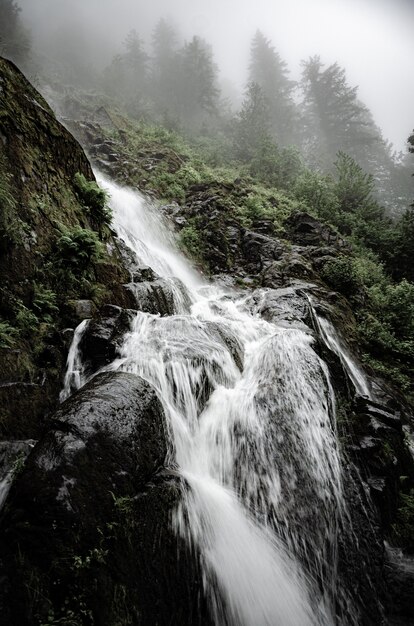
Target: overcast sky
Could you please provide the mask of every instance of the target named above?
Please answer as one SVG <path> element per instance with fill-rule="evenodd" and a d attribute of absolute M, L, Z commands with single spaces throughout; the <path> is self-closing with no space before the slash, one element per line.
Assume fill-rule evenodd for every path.
<path fill-rule="evenodd" d="M 301 60 L 318 53 L 325 63 L 337 62 L 346 68 L 349 81 L 352 86 L 359 85 L 360 99 L 368 105 L 386 137 L 399 149 L 404 149 L 406 138 L 414 126 L 414 85 L 413 74 L 414 52 L 414 0 L 19 0 L 24 16 L 31 21 L 39 40 L 68 21 L 82 23 L 85 32 L 95 33 L 96 39 L 108 44 L 107 56 L 115 51 L 131 28 L 135 28 L 148 41 L 155 22 L 162 16 L 171 17 L 187 39 L 196 33 L 211 41 L 223 77 L 242 87 L 245 80 L 249 53 L 249 42 L 256 29 L 260 28 L 287 61 L 294 79 L 299 77 Z"/>

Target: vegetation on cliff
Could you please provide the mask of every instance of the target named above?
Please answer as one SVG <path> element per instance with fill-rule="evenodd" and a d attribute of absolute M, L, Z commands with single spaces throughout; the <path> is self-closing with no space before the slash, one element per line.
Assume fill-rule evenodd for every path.
<path fill-rule="evenodd" d="M 279 148 L 266 137 L 259 141 L 249 159 L 240 159 L 238 145 L 224 145 L 220 139 L 195 138 L 191 140 L 163 127 L 131 120 L 112 110 L 113 127 L 75 124 L 73 128 L 87 145 L 87 136 L 94 137 L 89 150 L 98 167 L 108 170 L 122 182 L 142 189 L 162 203 L 175 203 L 182 219 L 178 224 L 180 241 L 185 249 L 208 271 L 229 271 L 237 275 L 238 269 L 231 240 L 231 225 L 236 224 L 244 228 L 261 231 L 292 242 L 288 221 L 293 214 L 302 213 L 312 216 L 330 228 L 344 244 L 331 255 L 325 255 L 317 269 L 318 278 L 348 298 L 357 320 L 356 342 L 367 365 L 411 395 L 414 366 L 414 292 L 412 270 L 407 261 L 413 210 L 409 208 L 399 220 L 391 220 L 375 195 L 373 177 L 362 169 L 350 155 L 339 152 L 331 175 L 322 174 L 308 168 L 293 148 Z M 219 248 L 222 259 L 217 268 L 212 262 L 213 248 Z M 104 160 L 109 145 L 115 162 Z M 323 238 L 315 245 L 324 246 Z"/>
<path fill-rule="evenodd" d="M 12 63 L 0 59 L 1 90 L 0 95 L 0 318 L 0 347 L 1 353 L 0 380 L 6 382 L 12 380 L 15 386 L 5 385 L 1 388 L 2 409 L 0 424 L 0 432 L 20 435 L 13 418 L 15 408 L 9 397 L 18 397 L 31 408 L 21 423 L 21 432 L 31 422 L 31 433 L 35 434 L 39 426 L 35 418 L 55 403 L 66 358 L 66 347 L 59 332 L 64 328 L 76 324 L 76 300 L 88 299 L 99 305 L 107 299 L 123 301 L 118 279 L 123 275 L 115 246 L 109 254 L 105 244 L 111 236 L 108 226 L 110 218 L 105 195 L 96 185 L 90 165 L 78 143 L 58 121 L 49 106 Z"/>

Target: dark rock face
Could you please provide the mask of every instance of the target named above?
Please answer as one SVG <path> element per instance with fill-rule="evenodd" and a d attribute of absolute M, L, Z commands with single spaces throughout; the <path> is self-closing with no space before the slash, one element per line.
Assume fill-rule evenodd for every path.
<path fill-rule="evenodd" d="M 278 261 L 287 250 L 287 246 L 276 239 L 254 232 L 247 230 L 243 232 L 242 241 L 241 252 L 246 263 L 247 270 L 252 273 L 260 273 L 263 269 L 274 261 Z"/>
<path fill-rule="evenodd" d="M 321 222 L 317 219 L 305 212 L 298 212 L 291 215 L 287 221 L 285 226 L 290 240 L 300 245 L 304 246 L 313 245 L 311 246 L 333 245 L 337 248 L 342 248 L 347 247 L 346 242 L 329 226 Z"/>
<path fill-rule="evenodd" d="M 37 445 L 27 460 L 24 471 L 14 485 L 1 520 L 1 534 L 6 539 L 1 548 L 2 586 L 0 593 L 0 610 L 5 623 L 11 626 L 37 625 L 52 620 L 75 625 L 98 624 L 109 626 L 120 624 L 135 624 L 145 626 L 175 624 L 210 624 L 202 591 L 201 577 L 197 561 L 170 528 L 170 514 L 180 497 L 180 484 L 168 471 L 169 447 L 166 423 L 161 405 L 150 385 L 130 373 L 105 373 L 97 376 L 77 394 L 64 403 L 54 416 L 51 429 Z"/>
<path fill-rule="evenodd" d="M 0 233 L 0 318 L 19 328 L 12 348 L 0 347 L 0 438 L 38 438 L 43 426 L 44 418 L 56 408 L 65 366 L 66 348 L 59 331 L 75 324 L 95 311 L 95 304 L 81 286 L 74 287 L 69 296 L 67 281 L 58 276 L 54 254 L 62 227 L 93 230 L 99 236 L 91 216 L 82 204 L 74 184 L 75 174 L 82 173 L 88 181 L 94 179 L 90 164 L 80 144 L 56 118 L 51 108 L 13 63 L 0 57 L 0 142 L 1 146 L 0 175 L 13 200 L 9 208 L 1 206 Z M 98 303 L 109 302 L 129 307 L 128 293 L 122 286 L 129 278 L 121 263 L 116 242 L 108 231 L 101 264 L 89 266 L 89 280 L 100 287 L 101 293 L 106 293 Z M 52 293 L 54 300 L 53 320 L 49 325 L 44 323 L 41 313 L 33 308 L 35 286 Z M 18 327 L 18 312 L 31 316 L 28 330 Z"/>
<path fill-rule="evenodd" d="M 311 284 L 302 283 L 283 288 L 253 291 L 251 295 L 252 308 L 264 318 L 277 324 L 293 326 L 313 333 L 316 340 L 315 347 L 328 366 L 337 401 L 337 421 L 342 453 L 343 490 L 347 513 L 342 521 L 338 536 L 338 575 L 342 588 L 346 590 L 352 605 L 359 613 L 358 624 L 365 626 L 387 625 L 402 626 L 413 623 L 414 609 L 408 599 L 413 588 L 414 574 L 413 559 L 407 554 L 403 555 L 396 547 L 384 547 L 384 541 L 396 546 L 396 527 L 400 523 L 398 510 L 400 506 L 401 478 L 410 481 L 414 475 L 414 461 L 405 442 L 404 425 L 410 423 L 410 412 L 402 403 L 398 396 L 377 380 L 371 380 L 371 388 L 375 390 L 375 400 L 356 395 L 354 386 L 338 356 L 329 349 L 320 335 L 306 294 L 310 295 L 318 310 L 328 317 L 330 312 L 345 316 L 352 327 L 352 313 L 335 301 L 335 308 L 329 304 L 330 294 Z M 346 612 L 346 601 L 337 606 L 339 623 L 350 624 Z"/>
<path fill-rule="evenodd" d="M 177 304 L 176 300 L 177 296 L 181 300 L 183 304 L 189 306 L 190 301 L 181 282 L 177 279 L 172 279 L 161 278 L 150 281 L 135 282 L 128 285 L 128 288 L 132 293 L 136 303 L 134 307 L 141 311 L 153 314 L 172 315 L 177 312 Z"/>
<path fill-rule="evenodd" d="M 116 357 L 123 340 L 124 335 L 130 328 L 131 321 L 136 313 L 135 311 L 121 308 L 113 305 L 106 305 L 101 310 L 99 316 L 91 320 L 81 340 L 79 348 L 83 356 L 88 377 L 103 367 L 110 364 Z"/>

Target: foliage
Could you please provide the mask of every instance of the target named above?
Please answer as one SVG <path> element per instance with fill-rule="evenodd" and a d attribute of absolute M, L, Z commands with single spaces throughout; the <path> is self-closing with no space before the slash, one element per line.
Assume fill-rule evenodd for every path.
<path fill-rule="evenodd" d="M 18 328 L 23 336 L 29 336 L 34 333 L 37 329 L 39 324 L 39 320 L 35 313 L 29 308 L 19 301 L 16 317 L 16 324 Z"/>
<path fill-rule="evenodd" d="M 250 161 L 255 155 L 260 145 L 268 141 L 270 130 L 270 120 L 269 105 L 266 97 L 260 86 L 257 83 L 253 82 L 248 85 L 242 107 L 234 124 L 233 136 L 234 138 L 234 148 L 236 156 L 243 161 Z"/>
<path fill-rule="evenodd" d="M 0 348 L 11 348 L 15 344 L 17 332 L 17 329 L 8 322 L 0 319 Z"/>
<path fill-rule="evenodd" d="M 87 181 L 84 175 L 79 172 L 75 174 L 74 181 L 75 187 L 80 198 L 85 207 L 89 212 L 91 216 L 99 225 L 104 224 L 110 224 L 112 217 L 112 213 L 107 203 L 107 193 L 99 187 L 95 181 Z"/>
<path fill-rule="evenodd" d="M 298 150 L 292 147 L 280 149 L 268 137 L 264 137 L 261 142 L 258 143 L 256 151 L 252 156 L 249 168 L 249 172 L 260 181 L 270 186 L 285 189 L 290 188 L 303 170 L 303 164 Z"/>
<path fill-rule="evenodd" d="M 372 211 L 377 210 L 381 212 L 380 208 L 372 196 L 375 188 L 373 176 L 365 172 L 362 168 L 349 154 L 339 151 L 336 160 L 334 164 L 336 169 L 337 179 L 335 190 L 339 201 L 339 210 L 345 213 L 354 213 L 361 210 L 368 215 Z M 370 219 L 377 217 L 374 213 Z"/>
<path fill-rule="evenodd" d="M 184 227 L 180 232 L 179 239 L 179 245 L 191 256 L 197 259 L 201 257 L 202 241 L 201 234 L 193 225 L 189 225 Z"/>
<path fill-rule="evenodd" d="M 324 266 L 321 273 L 322 278 L 334 289 L 348 297 L 355 295 L 359 291 L 362 286 L 354 266 L 353 259 L 348 256 L 340 256 L 327 262 Z"/>
<path fill-rule="evenodd" d="M 297 115 L 293 97 L 293 90 L 296 84 L 288 78 L 287 64 L 281 58 L 267 38 L 258 30 L 252 39 L 249 70 L 249 82 L 258 85 L 262 91 L 268 105 L 269 123 L 269 129 L 272 139 L 281 145 L 288 145 L 294 138 L 294 128 Z"/>
<path fill-rule="evenodd" d="M 340 202 L 335 187 L 335 181 L 332 176 L 326 175 L 322 175 L 306 168 L 297 178 L 294 183 L 293 192 L 296 198 L 301 201 L 317 216 L 333 224 L 338 223 L 338 214 L 340 206 Z"/>
<path fill-rule="evenodd" d="M 20 17 L 20 6 L 13 0 L 0 0 L 0 55 L 10 58 L 17 63 L 23 62 L 27 57 L 29 53 L 31 44 L 29 32 L 23 27 Z"/>
<path fill-rule="evenodd" d="M 23 230 L 23 224 L 17 215 L 17 206 L 11 190 L 11 176 L 7 171 L 6 160 L 4 155 L 0 151 L 0 252 L 9 245 L 18 243 L 21 241 Z"/>
<path fill-rule="evenodd" d="M 400 493 L 400 505 L 397 512 L 397 516 L 394 524 L 393 525 L 393 534 L 399 545 L 401 545 L 412 553 L 414 550 L 414 488 L 408 493 Z"/>
<path fill-rule="evenodd" d="M 55 316 L 59 311 L 57 304 L 57 296 L 55 292 L 47 288 L 43 285 L 34 283 L 33 308 L 37 315 L 46 323 L 52 323 Z"/>
<path fill-rule="evenodd" d="M 88 229 L 83 229 L 79 225 L 70 229 L 63 227 L 61 229 L 62 233 L 56 244 L 56 258 L 57 262 L 61 268 L 67 268 L 82 275 L 89 269 L 92 263 L 99 261 L 103 253 L 103 248 L 95 232 Z"/>

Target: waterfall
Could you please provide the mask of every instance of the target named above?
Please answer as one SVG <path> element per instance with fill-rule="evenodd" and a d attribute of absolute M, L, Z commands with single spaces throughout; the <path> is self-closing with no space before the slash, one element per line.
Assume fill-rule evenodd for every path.
<path fill-rule="evenodd" d="M 76 389 L 78 389 L 85 384 L 86 380 L 84 373 L 84 366 L 79 348 L 83 336 L 87 328 L 89 321 L 86 319 L 81 322 L 75 330 L 72 342 L 69 351 L 67 359 L 66 370 L 64 381 L 64 385 L 59 397 L 60 401 L 62 402 L 68 398 Z"/>
<path fill-rule="evenodd" d="M 320 334 L 328 348 L 338 356 L 346 372 L 354 385 L 356 393 L 369 399 L 372 400 L 372 395 L 367 378 L 361 368 L 352 357 L 330 321 L 324 317 L 320 316 L 313 310 L 314 315 Z"/>
<path fill-rule="evenodd" d="M 137 193 L 117 186 L 98 175 L 98 180 L 110 193 L 115 230 L 144 263 L 164 278 L 179 277 L 190 295 L 191 311 L 163 317 L 138 311 L 124 340 L 119 356 L 108 368 L 135 373 L 152 383 L 163 403 L 173 442 L 173 462 L 183 479 L 183 498 L 172 519 L 175 530 L 201 553 L 206 589 L 217 625 L 244 626 L 322 626 L 357 623 L 349 614 L 343 623 L 336 615 L 342 592 L 338 585 L 336 567 L 337 534 L 343 509 L 340 464 L 335 427 L 335 401 L 326 366 L 313 349 L 313 334 L 301 329 L 278 325 L 262 320 L 250 298 L 205 282 L 181 255 L 172 235 L 154 208 Z M 85 326 L 77 328 L 68 363 L 64 394 L 70 394 L 70 383 L 80 370 L 78 344 Z M 79 377 L 72 386 L 78 387 L 82 382 Z"/>

